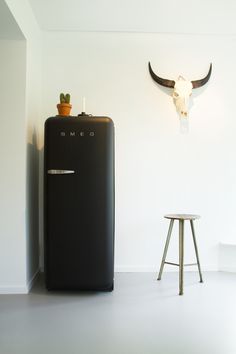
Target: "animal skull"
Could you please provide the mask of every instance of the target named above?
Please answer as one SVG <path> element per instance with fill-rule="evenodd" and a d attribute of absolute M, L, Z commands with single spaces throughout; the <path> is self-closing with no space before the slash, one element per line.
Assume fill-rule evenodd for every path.
<path fill-rule="evenodd" d="M 186 80 L 181 76 L 178 77 L 177 81 L 164 79 L 156 75 L 152 70 L 150 62 L 149 63 L 149 71 L 154 81 L 163 86 L 171 88 L 174 88 L 173 95 L 174 102 L 176 106 L 176 108 L 181 117 L 187 118 L 186 117 L 188 116 L 188 112 L 189 98 L 190 97 L 192 93 L 192 89 L 200 87 L 207 83 L 211 75 L 212 68 L 212 64 L 210 64 L 210 68 L 208 74 L 203 79 L 191 81 Z"/>
<path fill-rule="evenodd" d="M 191 82 L 186 80 L 181 76 L 179 76 L 177 81 L 175 83 L 173 94 L 174 103 L 175 103 L 177 111 L 181 116 L 186 117 L 188 116 L 188 112 L 189 98 L 192 94 L 192 90 L 193 86 Z"/>

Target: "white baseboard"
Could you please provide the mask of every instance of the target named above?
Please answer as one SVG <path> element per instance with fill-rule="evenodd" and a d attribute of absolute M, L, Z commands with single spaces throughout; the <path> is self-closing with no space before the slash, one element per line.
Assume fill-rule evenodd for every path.
<path fill-rule="evenodd" d="M 125 266 L 121 265 L 123 266 L 115 266 L 115 272 L 157 272 L 157 268 L 156 267 L 148 266 L 128 266 L 130 265 Z"/>
<path fill-rule="evenodd" d="M 219 270 L 221 272 L 225 272 L 236 273 L 236 267 L 234 266 L 235 267 L 231 266 L 233 267 L 227 266 L 221 266 Z"/>
<path fill-rule="evenodd" d="M 7 294 L 28 294 L 28 287 L 26 286 L 1 286 L 0 289 L 0 295 Z"/>
<path fill-rule="evenodd" d="M 26 285 L 21 286 L 0 286 L 0 294 L 28 294 L 35 282 L 39 273 L 39 269 L 38 269 L 31 278 Z"/>
<path fill-rule="evenodd" d="M 38 276 L 40 272 L 39 268 L 31 278 L 28 282 L 26 286 L 0 286 L 0 294 L 28 294 L 36 281 Z M 145 272 L 158 273 L 159 269 L 159 268 L 152 266 L 128 266 L 130 265 L 125 266 L 121 265 L 123 266 L 115 266 L 115 272 L 120 273 L 126 273 L 124 272 L 131 273 L 141 273 Z M 223 267 L 223 266 L 219 269 L 215 266 L 203 266 L 201 271 L 217 271 L 232 272 L 236 272 L 236 267 Z M 166 272 L 178 272 L 178 268 L 176 267 L 171 268 L 166 266 L 167 267 L 163 270 Z M 185 270 L 186 271 L 197 271 L 197 267 L 193 267 L 190 270 L 188 266 Z"/>
<path fill-rule="evenodd" d="M 130 265 L 122 266 L 124 265 L 120 266 L 118 265 L 116 266 L 115 267 L 115 272 L 120 272 L 118 273 L 127 272 L 151 272 L 158 273 L 160 265 L 154 266 L 128 266 Z M 210 265 L 206 265 L 201 267 L 202 269 L 202 271 L 218 271 L 218 266 Z M 176 272 L 178 271 L 178 267 L 174 266 L 166 265 L 165 264 L 164 271 L 171 272 Z M 187 267 L 186 266 L 185 271 L 198 271 L 197 266 L 192 266 L 194 267 Z"/>

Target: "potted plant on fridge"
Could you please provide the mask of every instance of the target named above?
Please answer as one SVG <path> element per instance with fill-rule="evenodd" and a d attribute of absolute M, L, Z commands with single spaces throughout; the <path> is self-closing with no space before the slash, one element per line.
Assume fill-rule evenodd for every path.
<path fill-rule="evenodd" d="M 68 94 L 61 93 L 60 96 L 60 102 L 61 103 L 57 104 L 58 114 L 61 116 L 69 116 L 72 106 L 70 103 L 70 94 L 66 93 Z"/>

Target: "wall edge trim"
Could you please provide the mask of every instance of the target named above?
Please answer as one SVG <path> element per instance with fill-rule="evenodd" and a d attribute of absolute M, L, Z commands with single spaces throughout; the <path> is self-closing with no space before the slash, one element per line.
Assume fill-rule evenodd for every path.
<path fill-rule="evenodd" d="M 22 285 L 4 286 L 0 286 L 0 295 L 15 294 L 28 294 L 31 289 L 35 283 L 37 279 L 39 273 L 39 269 L 38 268 L 26 285 Z"/>

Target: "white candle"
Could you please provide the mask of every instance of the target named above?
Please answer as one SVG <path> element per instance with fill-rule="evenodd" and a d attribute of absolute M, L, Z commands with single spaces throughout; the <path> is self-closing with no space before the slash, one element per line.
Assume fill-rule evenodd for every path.
<path fill-rule="evenodd" d="M 82 102 L 83 100 L 82 107 L 82 112 L 85 112 L 85 106 L 86 100 L 84 96 L 83 98 Z"/>

